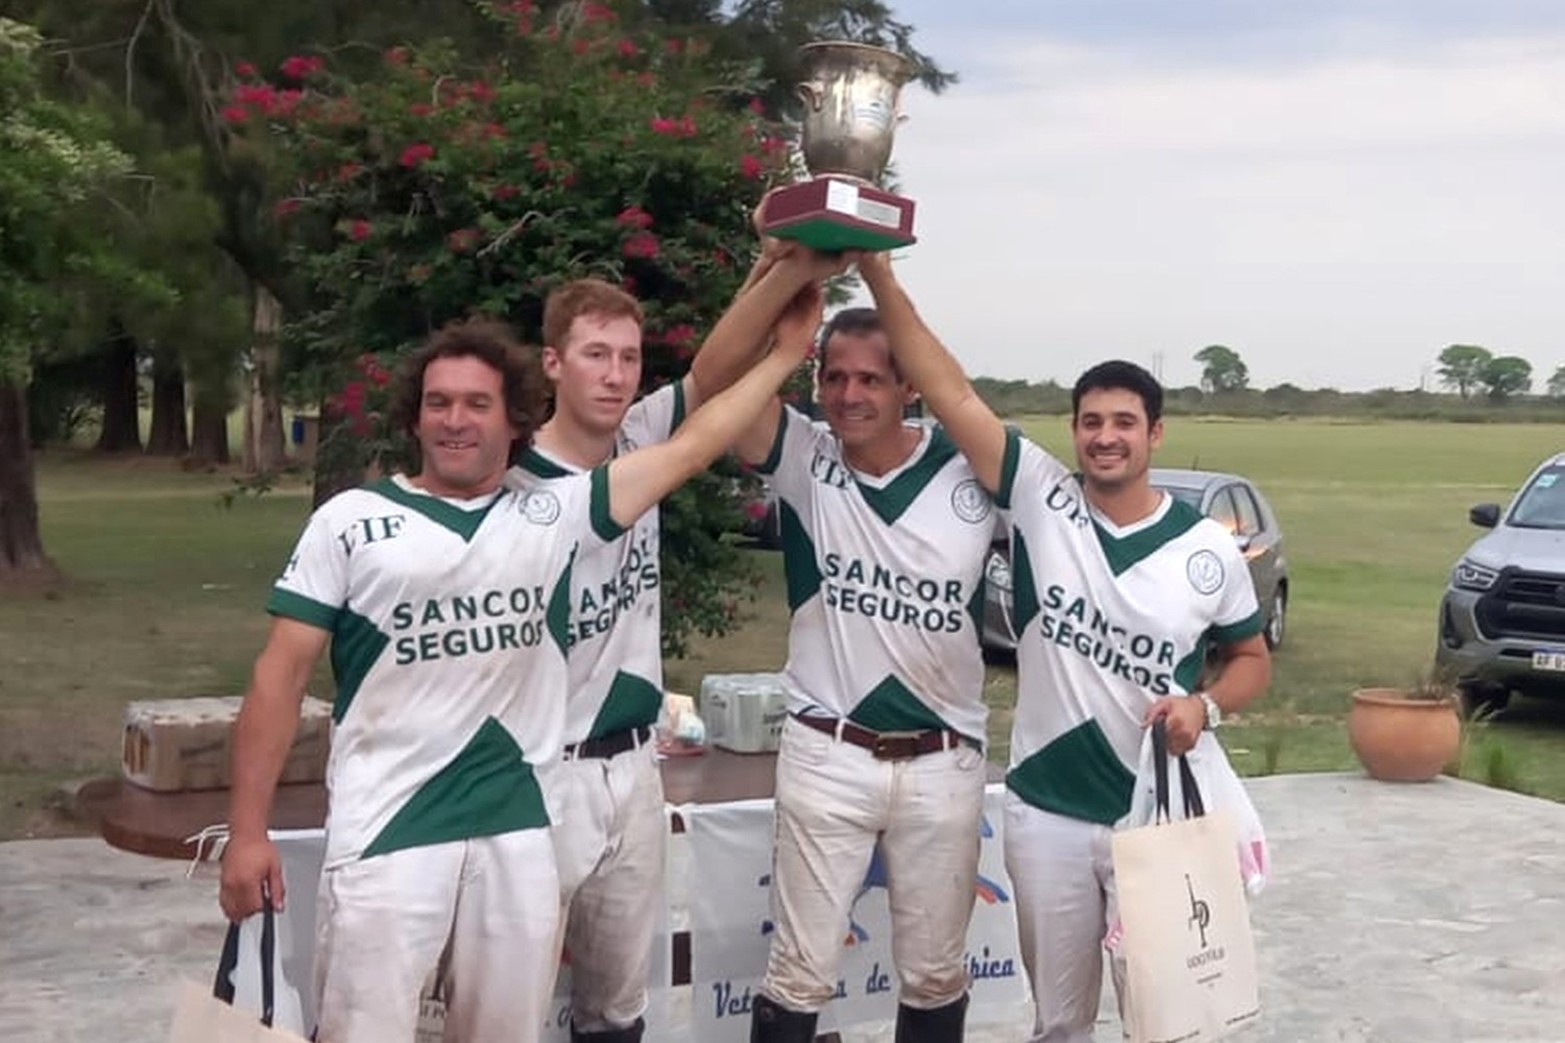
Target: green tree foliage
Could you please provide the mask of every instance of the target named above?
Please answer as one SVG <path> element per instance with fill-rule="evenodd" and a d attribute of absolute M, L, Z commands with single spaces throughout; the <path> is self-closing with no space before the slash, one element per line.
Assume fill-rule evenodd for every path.
<path fill-rule="evenodd" d="M 301 393 L 326 393 L 343 422 L 328 433 L 322 452 L 395 458 L 399 449 L 378 402 L 383 375 L 403 352 L 450 319 L 480 312 L 505 318 L 527 338 L 537 341 L 544 298 L 567 279 L 594 274 L 635 292 L 647 310 L 645 372 L 650 386 L 681 375 L 699 340 L 738 289 L 753 243 L 748 214 L 786 153 L 781 138 L 746 104 L 749 96 L 711 91 L 712 69 L 702 44 L 630 31 L 606 5 L 580 4 L 572 17 L 543 22 L 525 1 L 496 9 L 496 35 L 512 41 L 504 57 L 476 63 L 443 45 L 390 49 L 373 73 L 342 75 L 318 55 L 290 56 L 272 78 L 246 68 L 222 115 L 278 173 L 275 218 L 286 237 L 289 261 L 312 288 L 309 313 L 291 324 Z M 726 630 L 750 584 L 741 561 L 720 535 L 738 526 L 737 508 L 710 509 L 724 499 L 722 478 L 709 476 L 665 509 L 665 642 L 676 653 L 691 633 Z"/>
<path fill-rule="evenodd" d="M 42 40 L 35 28 L 0 17 L 0 183 L 0 579 L 17 572 L 52 572 L 39 535 L 25 393 L 36 365 L 73 332 L 95 322 L 86 304 L 105 295 L 165 302 L 171 294 L 161 282 L 142 272 L 94 218 L 100 200 L 132 172 L 131 159 L 108 141 L 107 128 L 87 110 L 48 99 L 42 91 L 37 56 Z"/>
<path fill-rule="evenodd" d="M 1547 394 L 1552 398 L 1565 398 L 1565 364 L 1557 367 L 1547 382 Z"/>
<path fill-rule="evenodd" d="M 1484 384 L 1483 376 L 1486 366 L 1492 361 L 1492 354 L 1486 349 L 1477 345 L 1451 344 L 1441 351 L 1436 360 L 1440 363 L 1438 371 L 1443 386 L 1456 390 L 1464 400 L 1475 390 Z"/>
<path fill-rule="evenodd" d="M 1248 369 L 1237 351 L 1225 346 L 1213 344 L 1203 348 L 1194 355 L 1194 359 L 1203 365 L 1201 382 L 1203 389 L 1214 394 L 1244 390 L 1248 385 Z"/>
<path fill-rule="evenodd" d="M 1517 395 L 1527 393 L 1531 387 L 1531 365 L 1526 359 L 1516 356 L 1496 356 L 1486 362 L 1480 375 L 1480 380 L 1491 400 L 1499 402 L 1507 400 Z"/>

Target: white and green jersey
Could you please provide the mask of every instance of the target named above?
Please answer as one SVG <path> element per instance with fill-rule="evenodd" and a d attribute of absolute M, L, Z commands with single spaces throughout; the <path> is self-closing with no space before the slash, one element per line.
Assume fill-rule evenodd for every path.
<path fill-rule="evenodd" d="M 1112 825 L 1129 811 L 1146 710 L 1160 696 L 1190 693 L 1197 687 L 1209 645 L 1235 642 L 1261 632 L 1261 621 L 1250 575 L 1230 533 L 1192 507 L 1166 495 L 1151 517 L 1120 529 L 1089 505 L 1077 475 L 1012 429 L 1008 434 L 997 501 L 1011 524 L 1014 628 L 1016 632 L 1019 685 L 1006 784 L 1025 802 L 1056 814 Z"/>
<path fill-rule="evenodd" d="M 659 512 L 655 507 L 645 512 L 619 540 L 584 549 L 573 565 L 568 639 L 569 699 L 566 711 L 565 742 L 575 743 L 635 727 L 654 725 L 663 702 L 660 605 Z M 674 381 L 636 403 L 628 410 L 617 435 L 616 455 L 667 440 L 684 417 L 683 382 Z M 533 446 L 507 475 L 507 486 L 524 488 L 580 474 L 582 470 Z"/>
<path fill-rule="evenodd" d="M 882 477 L 862 474 L 844 462 L 836 436 L 795 410 L 784 408 L 774 444 L 758 470 L 769 477 L 778 499 L 788 601 L 792 613 L 785 678 L 790 711 L 846 717 L 878 732 L 947 727 L 981 743 L 985 740 L 986 707 L 982 698 L 983 668 L 976 628 L 981 614 L 983 561 L 994 534 L 995 510 L 963 457 L 939 428 L 921 427 L 921 443 L 905 463 Z"/>
<path fill-rule="evenodd" d="M 425 495 L 399 476 L 339 494 L 315 512 L 267 603 L 267 611 L 329 631 L 337 691 L 328 775 L 327 867 L 406 848 L 548 825 L 539 775 L 560 757 L 567 681 L 565 654 L 570 566 L 577 547 L 620 537 L 609 513 L 606 468 L 539 490 L 506 490 L 467 502 Z"/>

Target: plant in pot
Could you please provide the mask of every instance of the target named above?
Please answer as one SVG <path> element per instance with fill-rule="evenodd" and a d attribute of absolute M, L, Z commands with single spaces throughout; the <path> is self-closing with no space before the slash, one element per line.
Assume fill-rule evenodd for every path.
<path fill-rule="evenodd" d="M 1430 668 L 1405 687 L 1362 688 L 1353 692 L 1353 703 L 1348 718 L 1348 733 L 1351 746 L 1370 777 L 1387 781 L 1428 781 L 1442 772 L 1459 755 L 1461 740 L 1459 690 L 1454 677 L 1436 668 Z"/>

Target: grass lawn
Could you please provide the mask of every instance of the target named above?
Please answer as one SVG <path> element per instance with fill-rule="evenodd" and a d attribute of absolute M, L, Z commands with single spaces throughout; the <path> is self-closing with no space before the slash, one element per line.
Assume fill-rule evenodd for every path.
<path fill-rule="evenodd" d="M 221 507 L 220 495 L 234 484 L 227 474 L 187 474 L 165 460 L 105 460 L 63 451 L 39 459 L 39 485 L 46 548 L 72 579 L 59 593 L 0 599 L 0 839 L 79 830 L 53 806 L 62 781 L 118 770 L 122 707 L 133 699 L 241 692 L 268 625 L 259 607 L 309 510 L 302 484 Z M 1239 471 L 1257 481 L 1274 505 L 1286 533 L 1294 593 L 1287 643 L 1277 658 L 1273 691 L 1223 737 L 1243 773 L 1352 769 L 1342 722 L 1353 687 L 1408 682 L 1433 656 L 1435 611 L 1448 569 L 1477 532 L 1465 520 L 1471 503 L 1506 499 L 1540 457 L 1565 442 L 1556 428 L 1535 425 L 1351 424 L 1316 421 L 1229 421 L 1174 418 L 1158 462 Z M 1472 730 L 1464 774 L 1565 801 L 1565 704 L 1519 701 L 1502 717 Z M 757 551 L 754 558 L 769 579 L 740 633 L 697 643 L 689 659 L 668 663 L 668 687 L 694 695 L 705 673 L 777 669 L 785 654 L 786 616 L 778 555 Z M 987 678 L 996 758 L 1004 757 L 1015 671 L 996 663 Z M 1022 422 L 1029 434 L 1057 451 L 1068 451 L 1065 420 L 1051 417 Z M 313 691 L 329 697 L 329 680 L 322 674 Z"/>

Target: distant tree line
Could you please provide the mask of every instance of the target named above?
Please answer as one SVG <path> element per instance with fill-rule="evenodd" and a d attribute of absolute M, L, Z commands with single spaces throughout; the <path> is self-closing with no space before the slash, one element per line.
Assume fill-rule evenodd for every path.
<path fill-rule="evenodd" d="M 1174 415 L 1211 414 L 1258 417 L 1329 416 L 1464 422 L 1565 422 L 1565 365 L 1558 366 L 1544 385 L 1544 394 L 1532 394 L 1532 366 L 1525 358 L 1496 354 L 1480 346 L 1453 344 L 1439 352 L 1437 373 L 1445 392 L 1385 387 L 1361 393 L 1328 388 L 1307 389 L 1285 382 L 1261 390 L 1250 386 L 1248 369 L 1238 351 L 1223 345 L 1208 345 L 1192 356 L 1203 365 L 1200 385 L 1167 388 L 1166 411 Z M 1070 413 L 1070 388 L 1052 379 L 1039 382 L 978 377 L 973 382 L 981 397 L 1001 416 Z"/>

